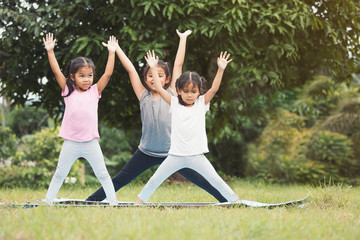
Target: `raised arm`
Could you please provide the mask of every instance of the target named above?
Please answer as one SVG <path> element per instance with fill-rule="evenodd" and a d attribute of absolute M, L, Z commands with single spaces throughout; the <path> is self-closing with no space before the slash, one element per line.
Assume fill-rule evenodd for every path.
<path fill-rule="evenodd" d="M 169 104 L 171 104 L 171 96 L 169 92 L 168 92 L 162 87 L 161 82 L 159 78 L 158 71 L 157 66 L 158 68 L 158 60 L 159 60 L 157 56 L 155 56 L 154 49 L 151 53 L 150 49 L 145 57 L 145 58 L 151 70 L 152 75 L 154 80 L 154 85 L 157 93 L 159 93 L 162 98 Z"/>
<path fill-rule="evenodd" d="M 45 38 L 43 38 L 44 45 L 46 50 L 47 50 L 48 59 L 49 59 L 50 66 L 53 72 L 58 83 L 62 90 L 64 90 L 66 85 L 66 79 L 62 72 L 61 71 L 59 65 L 55 56 L 54 49 L 56 42 L 57 41 L 53 38 L 53 34 L 52 33 L 48 33 Z"/>
<path fill-rule="evenodd" d="M 232 59 L 228 60 L 230 56 L 231 55 L 226 53 L 228 52 L 226 50 L 225 53 L 221 52 L 219 58 L 218 56 L 217 61 L 218 69 L 216 75 L 214 79 L 211 87 L 205 94 L 205 104 L 208 104 L 215 95 L 219 88 L 221 83 L 224 71 L 228 63 L 232 61 Z"/>
<path fill-rule="evenodd" d="M 114 36 L 110 36 L 107 44 L 103 42 L 103 46 L 107 47 L 109 52 L 107 63 L 104 74 L 101 77 L 97 83 L 99 95 L 107 85 L 113 72 L 115 60 L 115 54 L 116 46 L 118 45 L 117 40 Z"/>
<path fill-rule="evenodd" d="M 169 87 L 173 92 L 174 93 L 176 93 L 175 84 L 176 81 L 182 73 L 182 68 L 185 56 L 187 36 L 188 37 L 192 32 L 191 30 L 188 30 L 183 33 L 180 33 L 177 29 L 176 31 L 180 39 L 178 48 L 174 64 L 171 83 Z"/>
<path fill-rule="evenodd" d="M 142 83 L 138 74 L 133 64 L 132 63 L 122 50 L 118 44 L 116 48 L 116 53 L 119 59 L 124 67 L 127 71 L 129 75 L 130 81 L 132 85 L 134 91 L 138 99 L 140 100 L 141 96 L 146 89 L 145 88 Z"/>

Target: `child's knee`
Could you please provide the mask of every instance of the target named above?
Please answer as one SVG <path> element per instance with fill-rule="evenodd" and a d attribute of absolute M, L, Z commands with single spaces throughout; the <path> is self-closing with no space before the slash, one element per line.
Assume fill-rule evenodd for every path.
<path fill-rule="evenodd" d="M 61 181 L 65 180 L 66 176 L 67 178 L 68 173 L 67 171 L 61 168 L 57 168 L 54 174 L 54 177 L 53 178 L 59 181 Z"/>
<path fill-rule="evenodd" d="M 107 170 L 106 169 L 104 170 L 100 170 L 95 172 L 96 177 L 97 177 L 100 181 L 110 179 L 110 176 Z"/>

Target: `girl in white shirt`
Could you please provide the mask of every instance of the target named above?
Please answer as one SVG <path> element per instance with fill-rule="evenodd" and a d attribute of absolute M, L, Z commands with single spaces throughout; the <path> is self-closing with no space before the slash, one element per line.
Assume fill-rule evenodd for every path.
<path fill-rule="evenodd" d="M 160 166 L 139 194 L 135 204 L 140 204 L 148 200 L 153 193 L 160 185 L 164 181 L 172 174 L 177 171 L 184 168 L 190 168 L 196 171 L 200 174 L 226 198 L 228 202 L 239 202 L 238 197 L 217 173 L 204 154 L 208 152 L 207 140 L 205 122 L 205 115 L 209 108 L 209 103 L 218 90 L 222 79 L 223 73 L 227 65 L 232 59 L 229 60 L 230 54 L 221 52 L 217 60 L 218 70 L 211 88 L 204 94 L 203 91 L 204 79 L 198 74 L 194 72 L 185 72 L 176 80 L 176 89 L 178 96 L 173 96 L 163 89 L 157 72 L 158 60 L 153 51 L 148 51 L 145 58 L 151 69 L 156 90 L 160 95 L 170 106 L 172 117 L 171 125 L 172 129 L 171 134 L 171 144 L 168 156 Z"/>

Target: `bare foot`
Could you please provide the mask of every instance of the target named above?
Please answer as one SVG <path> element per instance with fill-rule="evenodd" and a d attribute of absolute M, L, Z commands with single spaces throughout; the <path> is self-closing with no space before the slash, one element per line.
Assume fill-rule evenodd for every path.
<path fill-rule="evenodd" d="M 138 198 L 134 204 L 135 205 L 139 205 L 143 203 L 145 201 L 141 200 L 138 196 Z"/>

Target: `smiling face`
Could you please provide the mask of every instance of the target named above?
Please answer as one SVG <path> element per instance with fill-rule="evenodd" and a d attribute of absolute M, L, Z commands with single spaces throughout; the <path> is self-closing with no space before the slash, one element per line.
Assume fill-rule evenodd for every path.
<path fill-rule="evenodd" d="M 75 83 L 75 87 L 77 91 L 82 92 L 83 92 L 90 88 L 93 82 L 94 76 L 93 68 L 89 66 L 85 66 L 78 69 L 78 70 L 75 74 L 71 74 L 71 78 Z"/>
<path fill-rule="evenodd" d="M 178 94 L 186 105 L 185 106 L 189 107 L 193 105 L 197 99 L 199 97 L 200 93 L 198 85 L 194 84 L 191 82 L 190 82 L 181 89 L 177 89 Z"/>
<path fill-rule="evenodd" d="M 146 74 L 145 77 L 145 82 L 148 87 L 149 88 L 151 92 L 156 92 L 156 89 L 155 89 L 153 76 L 151 70 L 152 69 L 149 69 Z M 158 67 L 157 69 L 158 71 L 158 75 L 162 86 L 164 89 L 165 84 L 169 83 L 170 79 L 170 76 L 166 77 L 166 75 L 165 71 L 162 67 Z"/>

